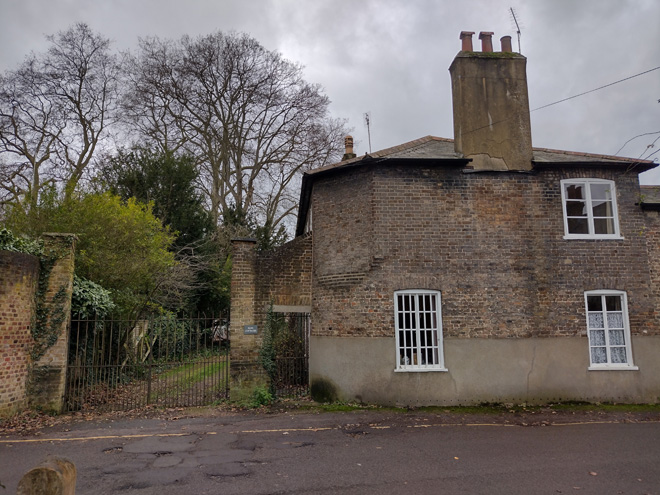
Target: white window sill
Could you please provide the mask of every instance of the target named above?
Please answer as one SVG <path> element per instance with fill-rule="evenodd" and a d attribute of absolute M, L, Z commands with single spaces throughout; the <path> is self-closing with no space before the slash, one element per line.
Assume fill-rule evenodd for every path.
<path fill-rule="evenodd" d="M 394 371 L 397 372 L 407 372 L 405 373 L 412 372 L 448 372 L 448 369 L 443 367 L 444 368 L 432 368 L 412 367 L 411 365 L 411 367 L 395 369 Z"/>
<path fill-rule="evenodd" d="M 630 365 L 596 365 L 590 366 L 588 368 L 589 371 L 635 371 L 640 369 L 636 366 Z"/>
<path fill-rule="evenodd" d="M 563 238 L 565 240 L 625 240 L 624 236 L 616 235 L 578 235 L 564 235 Z"/>

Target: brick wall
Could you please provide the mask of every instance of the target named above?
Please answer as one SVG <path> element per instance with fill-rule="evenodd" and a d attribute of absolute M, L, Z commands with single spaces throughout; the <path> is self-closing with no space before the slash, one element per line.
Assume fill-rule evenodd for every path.
<path fill-rule="evenodd" d="M 231 349 L 232 371 L 233 373 L 235 363 L 256 361 L 256 349 L 255 336 L 243 334 L 243 326 L 256 324 L 255 317 L 255 300 L 256 290 L 255 286 L 256 272 L 256 241 L 249 239 L 238 239 L 232 241 L 232 250 L 231 309 Z"/>
<path fill-rule="evenodd" d="M 649 290 L 652 282 L 649 268 L 645 216 L 637 205 L 639 188 L 636 175 L 612 170 L 542 169 L 532 173 L 464 173 L 456 167 L 394 166 L 379 165 L 317 180 L 312 200 L 314 225 L 313 336 L 393 336 L 393 291 L 400 289 L 434 289 L 442 291 L 443 328 L 445 337 L 511 338 L 586 335 L 583 292 L 587 290 L 614 289 L 627 291 L 632 334 L 660 334 L 656 303 Z M 577 177 L 615 179 L 622 240 L 564 240 L 560 180 Z"/>
<path fill-rule="evenodd" d="M 42 357 L 32 366 L 30 380 L 30 403 L 48 410 L 60 412 L 62 408 L 65 389 L 68 356 L 69 338 L 69 328 L 75 259 L 75 236 L 70 234 L 54 233 L 42 234 L 45 254 L 51 253 L 58 257 L 49 274 L 48 283 L 44 300 L 44 308 L 49 314 L 47 325 L 51 328 L 55 328 L 58 338 L 54 345 L 50 346 Z"/>
<path fill-rule="evenodd" d="M 0 414 L 9 414 L 24 408 L 27 402 L 26 390 L 29 362 L 29 353 L 32 342 L 30 330 L 35 308 L 35 294 L 39 273 L 39 261 L 37 257 L 20 253 L 0 251 Z"/>
<path fill-rule="evenodd" d="M 270 304 L 284 306 L 311 306 L 311 286 L 312 238 L 311 234 L 306 234 L 295 239 L 278 248 L 258 253 L 256 260 L 256 299 L 257 311 L 265 311 Z"/>
<path fill-rule="evenodd" d="M 644 214 L 646 223 L 645 230 L 647 241 L 648 254 L 650 269 L 650 294 L 653 298 L 655 302 L 655 325 L 657 329 L 660 324 L 660 211 L 646 211 Z M 647 331 L 643 334 L 650 333 L 655 333 Z"/>
<path fill-rule="evenodd" d="M 299 307 L 311 305 L 311 275 L 312 241 L 311 235 L 301 236 L 282 246 L 269 251 L 257 252 L 255 240 L 249 239 L 237 239 L 232 241 L 233 254 L 232 261 L 231 304 L 231 373 L 232 377 L 231 392 L 233 400 L 241 400 L 254 385 L 263 383 L 263 371 L 258 363 L 259 352 L 261 345 L 266 313 L 270 305 Z M 244 325 L 257 325 L 259 332 L 255 335 L 244 333 Z"/>

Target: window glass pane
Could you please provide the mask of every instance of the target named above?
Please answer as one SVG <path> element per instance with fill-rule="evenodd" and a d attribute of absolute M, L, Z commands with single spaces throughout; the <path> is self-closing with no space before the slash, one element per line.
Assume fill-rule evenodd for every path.
<path fill-rule="evenodd" d="M 610 345 L 625 345 L 624 332 L 623 330 L 611 330 L 610 329 L 609 334 Z"/>
<path fill-rule="evenodd" d="M 593 364 L 599 364 L 608 362 L 607 361 L 606 347 L 591 347 L 591 360 Z"/>
<path fill-rule="evenodd" d="M 433 359 L 432 350 L 430 349 L 426 349 L 422 354 L 422 364 L 425 365 L 429 365 L 434 364 Z"/>
<path fill-rule="evenodd" d="M 584 185 L 571 184 L 573 185 L 567 185 L 565 190 L 567 199 L 585 199 L 584 190 Z"/>
<path fill-rule="evenodd" d="M 567 216 L 572 217 L 587 217 L 587 211 L 586 202 L 580 201 L 567 201 L 566 208 Z"/>
<path fill-rule="evenodd" d="M 586 218 L 567 218 L 568 229 L 569 233 L 574 234 L 589 234 L 588 221 Z"/>
<path fill-rule="evenodd" d="M 592 202 L 592 211 L 594 217 L 613 217 L 612 203 L 609 201 L 603 201 L 600 200 Z"/>
<path fill-rule="evenodd" d="M 604 328 L 604 323 L 603 314 L 601 313 L 591 313 L 588 315 L 589 329 L 597 329 Z"/>
<path fill-rule="evenodd" d="M 615 234 L 614 225 L 614 218 L 603 218 L 601 219 L 594 219 L 594 228 L 595 234 Z"/>
<path fill-rule="evenodd" d="M 600 296 L 587 296 L 587 307 L 588 311 L 602 311 L 602 297 Z"/>
<path fill-rule="evenodd" d="M 608 313 L 607 318 L 608 328 L 613 329 L 624 329 L 623 322 L 623 313 Z"/>
<path fill-rule="evenodd" d="M 606 296 L 605 298 L 607 311 L 622 311 L 621 298 L 621 297 L 617 295 L 614 295 L 610 296 Z"/>
<path fill-rule="evenodd" d="M 594 346 L 604 346 L 605 344 L 605 331 L 603 330 L 591 330 L 590 333 L 591 345 Z"/>
<path fill-rule="evenodd" d="M 626 355 L 626 351 L 625 347 L 614 347 L 610 349 L 611 359 L 611 363 L 627 363 Z"/>
<path fill-rule="evenodd" d="M 590 188 L 591 196 L 592 200 L 612 200 L 611 184 L 607 183 L 591 183 Z"/>

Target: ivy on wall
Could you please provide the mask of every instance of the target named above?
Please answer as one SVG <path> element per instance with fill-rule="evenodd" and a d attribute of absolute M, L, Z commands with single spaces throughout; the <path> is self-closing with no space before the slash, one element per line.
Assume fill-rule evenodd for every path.
<path fill-rule="evenodd" d="M 63 284 L 57 289 L 51 300 L 47 301 L 49 281 L 54 267 L 57 261 L 68 254 L 68 250 L 66 246 L 45 247 L 43 241 L 17 237 L 7 229 L 0 229 L 0 250 L 19 252 L 39 257 L 40 265 L 39 277 L 35 297 L 35 317 L 30 329 L 34 342 L 30 352 L 31 362 L 37 362 L 57 341 L 61 333 L 62 325 L 67 316 L 67 285 Z M 64 238 L 70 246 L 76 237 L 72 235 Z"/>

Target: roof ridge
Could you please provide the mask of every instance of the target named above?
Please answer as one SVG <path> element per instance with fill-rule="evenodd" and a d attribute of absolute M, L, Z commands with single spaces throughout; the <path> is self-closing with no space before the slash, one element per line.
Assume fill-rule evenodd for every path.
<path fill-rule="evenodd" d="M 441 140 L 441 138 L 436 138 L 433 136 L 430 135 L 391 147 L 378 151 L 374 153 L 366 153 L 362 156 L 370 156 L 376 158 L 382 157 L 396 152 L 410 149 L 433 140 Z"/>

